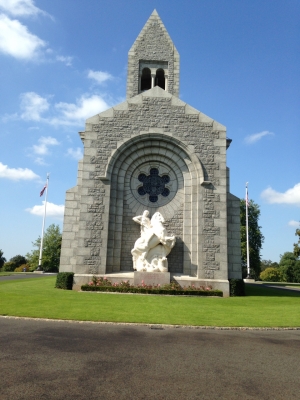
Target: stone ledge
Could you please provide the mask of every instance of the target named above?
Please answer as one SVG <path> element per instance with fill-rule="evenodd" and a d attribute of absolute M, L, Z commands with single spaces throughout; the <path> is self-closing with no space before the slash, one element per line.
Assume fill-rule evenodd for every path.
<path fill-rule="evenodd" d="M 217 289 L 222 291 L 223 293 L 223 297 L 229 297 L 230 295 L 229 281 L 227 280 L 213 279 L 203 279 L 199 278 L 181 274 L 171 274 L 171 279 L 176 281 L 177 282 L 182 286 L 187 286 L 191 285 L 200 286 L 210 286 L 215 290 Z"/>
<path fill-rule="evenodd" d="M 134 285 L 138 285 L 142 284 L 142 282 L 147 285 L 162 285 L 169 284 L 170 282 L 170 272 L 145 272 L 135 271 L 134 274 Z"/>
<path fill-rule="evenodd" d="M 101 277 L 105 277 L 114 283 L 124 281 L 129 281 L 130 284 L 134 285 L 140 284 L 143 279 L 144 283 L 149 285 L 158 284 L 162 285 L 170 283 L 170 280 L 174 280 L 183 286 L 195 285 L 200 286 L 212 286 L 213 289 L 217 289 L 223 291 L 223 297 L 229 297 L 230 293 L 229 288 L 229 280 L 209 279 L 201 279 L 187 275 L 180 274 L 167 272 L 167 273 L 158 272 L 154 273 L 148 272 L 127 271 L 121 272 L 103 274 L 75 274 L 74 279 L 73 290 L 80 290 L 82 284 L 86 284 L 91 281 L 93 276 Z M 153 277 L 154 274 L 161 275 L 154 278 L 162 280 L 156 282 Z M 138 279 L 140 279 L 140 282 L 135 281 L 135 276 L 137 276 L 140 275 Z M 150 279 L 148 279 L 147 275 L 153 276 Z M 164 281 L 163 279 L 167 279 L 168 274 L 168 281 Z M 142 274 L 145 277 L 141 277 Z"/>

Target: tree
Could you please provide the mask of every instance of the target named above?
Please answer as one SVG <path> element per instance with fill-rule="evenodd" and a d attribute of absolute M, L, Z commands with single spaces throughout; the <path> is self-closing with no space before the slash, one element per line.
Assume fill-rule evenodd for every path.
<path fill-rule="evenodd" d="M 249 248 L 250 268 L 250 275 L 257 279 L 259 276 L 261 271 L 260 264 L 261 264 L 260 253 L 264 239 L 264 236 L 262 235 L 261 228 L 258 224 L 260 214 L 260 210 L 258 205 L 251 200 L 248 207 Z M 243 276 L 245 277 L 247 274 L 247 249 L 246 226 L 246 204 L 244 199 L 241 199 L 240 206 L 241 237 L 241 246 L 242 260 Z"/>
<path fill-rule="evenodd" d="M 59 268 L 60 257 L 62 236 L 60 230 L 59 225 L 51 224 L 47 229 L 44 235 L 43 244 L 42 265 L 42 269 L 46 272 L 57 272 Z M 38 266 L 39 262 L 39 256 L 41 240 L 41 237 L 38 238 L 32 245 L 37 248 L 31 251 L 33 252 L 27 254 L 28 263 L 30 266 L 31 270 L 35 270 Z"/>
<path fill-rule="evenodd" d="M 6 261 L 6 258 L 2 255 L 4 254 L 2 250 L 0 248 L 0 268 L 2 268 L 2 267 Z"/>
<path fill-rule="evenodd" d="M 262 271 L 260 275 L 260 279 L 263 281 L 272 282 L 279 282 L 282 280 L 282 276 L 281 272 L 279 268 L 268 267 L 263 271 Z"/>
<path fill-rule="evenodd" d="M 13 257 L 7 262 L 6 261 L 2 268 L 3 270 L 4 271 L 8 271 L 12 272 L 13 271 L 21 265 L 27 263 L 27 261 L 25 257 L 20 255 L 17 255 Z"/>
<path fill-rule="evenodd" d="M 2 271 L 5 272 L 13 272 L 15 269 L 15 264 L 12 262 L 9 261 L 5 263 L 4 264 L 2 268 Z"/>
<path fill-rule="evenodd" d="M 9 261 L 14 264 L 15 268 L 18 268 L 20 265 L 28 263 L 27 262 L 27 261 L 25 257 L 20 255 L 15 255 L 17 256 L 12 257 Z"/>
<path fill-rule="evenodd" d="M 300 282 L 300 260 L 297 260 L 297 257 L 291 252 L 286 252 L 282 255 L 280 255 L 280 263 L 279 263 L 281 274 L 282 272 L 283 281 L 288 282 Z"/>
<path fill-rule="evenodd" d="M 262 272 L 266 270 L 268 268 L 279 268 L 279 264 L 277 262 L 273 262 L 270 260 L 262 260 L 260 266 L 260 268 Z"/>
<path fill-rule="evenodd" d="M 299 243 L 294 243 L 294 254 L 296 257 L 300 257 L 300 229 L 296 229 L 295 235 L 299 237 L 298 242 Z"/>

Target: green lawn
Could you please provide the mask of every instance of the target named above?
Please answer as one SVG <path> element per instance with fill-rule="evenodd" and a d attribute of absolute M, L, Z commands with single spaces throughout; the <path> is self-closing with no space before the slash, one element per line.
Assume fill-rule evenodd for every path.
<path fill-rule="evenodd" d="M 247 286 L 247 297 L 225 298 L 185 297 L 123 294 L 112 294 L 70 291 L 59 290 L 54 288 L 56 277 L 31 278 L 24 280 L 0 281 L 0 315 L 21 316 L 40 318 L 63 319 L 89 321 L 105 321 L 162 324 L 173 324 L 203 326 L 237 326 L 260 327 L 300 327 L 300 292 L 287 292 L 282 290 L 270 289 L 259 285 L 255 286 Z"/>
<path fill-rule="evenodd" d="M 262 282 L 262 284 L 264 284 L 272 286 L 281 286 L 289 288 L 287 287 L 293 287 L 298 288 L 300 287 L 300 283 L 294 283 L 282 282 L 276 283 L 278 282 L 264 282 L 266 281 Z"/>
<path fill-rule="evenodd" d="M 23 272 L 0 272 L 0 276 L 9 276 L 13 275 L 24 274 Z M 25 273 L 28 274 L 30 273 Z"/>

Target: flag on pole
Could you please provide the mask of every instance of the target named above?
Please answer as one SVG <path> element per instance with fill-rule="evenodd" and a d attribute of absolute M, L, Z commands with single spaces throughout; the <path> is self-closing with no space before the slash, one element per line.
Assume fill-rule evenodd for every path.
<path fill-rule="evenodd" d="M 248 217 L 248 208 L 249 204 L 248 191 L 248 182 L 246 182 L 246 194 L 245 198 L 246 208 L 246 234 L 247 252 L 247 279 L 249 279 L 251 278 L 250 271 L 250 262 L 249 243 L 249 236 Z"/>
<path fill-rule="evenodd" d="M 248 181 L 246 184 L 246 194 L 245 201 L 248 207 L 250 205 L 249 201 L 248 192 Z"/>
<path fill-rule="evenodd" d="M 43 195 L 45 190 L 46 190 L 47 186 L 47 184 L 45 184 L 45 186 L 43 188 L 40 193 L 40 197 Z"/>

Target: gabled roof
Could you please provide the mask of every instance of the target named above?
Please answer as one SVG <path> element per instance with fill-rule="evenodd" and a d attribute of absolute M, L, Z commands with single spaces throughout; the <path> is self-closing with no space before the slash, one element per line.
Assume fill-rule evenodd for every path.
<path fill-rule="evenodd" d="M 149 18 L 129 51 L 128 56 L 127 94 L 127 98 L 133 97 L 139 93 L 139 64 L 141 61 L 146 62 L 164 62 L 168 63 L 168 91 L 174 95 L 179 96 L 179 54 L 165 27 L 156 10 L 155 9 Z"/>
<path fill-rule="evenodd" d="M 148 30 L 150 25 L 154 22 L 156 22 L 160 27 L 163 30 L 165 37 L 169 43 L 172 48 L 174 49 L 174 53 L 177 53 L 178 56 L 179 54 L 174 44 L 165 27 L 159 15 L 156 10 L 155 8 L 135 41 L 129 51 L 129 54 L 135 51 L 135 50 L 139 43 L 147 33 Z"/>
<path fill-rule="evenodd" d="M 213 123 L 213 130 L 226 131 L 226 127 L 209 117 L 203 113 L 184 102 L 175 96 L 167 92 L 163 89 L 156 85 L 155 87 L 131 98 L 129 98 L 125 101 L 109 109 L 86 120 L 86 124 L 95 124 L 99 123 L 99 118 L 114 118 L 114 111 L 125 111 L 129 110 L 129 104 L 140 104 L 142 105 L 144 97 L 167 98 L 171 98 L 171 105 L 181 107 L 185 107 L 185 114 L 194 115 L 199 115 L 199 122 L 209 123 Z M 89 128 L 88 125 L 86 131 Z"/>

